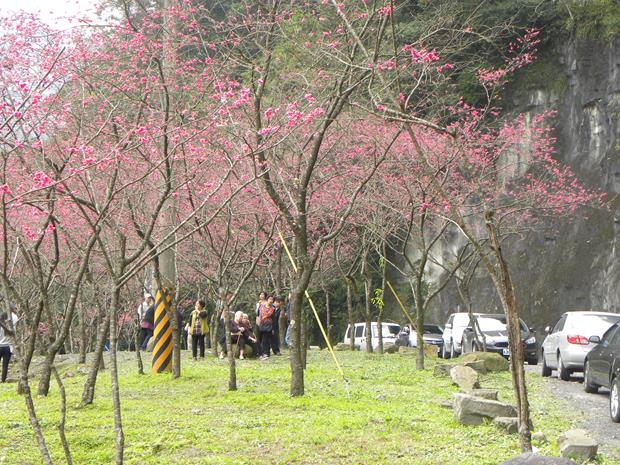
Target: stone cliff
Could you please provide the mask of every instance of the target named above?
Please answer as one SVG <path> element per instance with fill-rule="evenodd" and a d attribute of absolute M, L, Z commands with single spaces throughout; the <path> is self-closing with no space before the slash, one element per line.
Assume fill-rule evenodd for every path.
<path fill-rule="evenodd" d="M 587 186 L 600 188 L 608 194 L 609 210 L 587 210 L 554 225 L 553 232 L 533 232 L 526 237 L 513 241 L 506 247 L 518 298 L 520 315 L 530 325 L 541 329 L 552 323 L 565 311 L 587 309 L 620 312 L 620 40 L 614 43 L 580 40 L 569 40 L 547 45 L 538 62 L 519 76 L 506 97 L 505 106 L 512 110 L 530 115 L 552 109 L 556 111 L 557 158 L 569 164 Z M 472 301 L 475 311 L 483 312 L 500 310 L 492 284 L 481 270 L 478 278 L 472 285 Z M 454 288 L 449 288 L 438 299 L 427 319 L 443 323 L 448 313 L 465 310 Z"/>

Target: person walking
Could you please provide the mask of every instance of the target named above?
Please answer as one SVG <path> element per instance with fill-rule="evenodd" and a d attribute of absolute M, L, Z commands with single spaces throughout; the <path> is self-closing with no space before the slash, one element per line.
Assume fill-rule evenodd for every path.
<path fill-rule="evenodd" d="M 291 325 L 290 327 L 291 315 L 291 295 L 289 292 L 288 299 L 288 300 L 285 307 L 285 313 L 286 321 L 287 325 L 285 335 L 285 341 L 284 341 L 287 348 L 291 347 L 290 346 L 290 333 Z"/>
<path fill-rule="evenodd" d="M 284 300 L 282 297 L 278 296 L 274 300 L 274 306 L 273 323 L 272 338 L 271 345 L 274 355 L 280 356 L 280 344 L 279 319 L 286 316 L 282 314 L 283 310 Z"/>
<path fill-rule="evenodd" d="M 11 337 L 14 336 L 18 319 L 17 315 L 11 311 L 9 322 L 9 317 L 6 313 L 0 314 L 0 358 L 2 365 L 0 382 L 5 383 L 8 376 L 9 363 L 12 356 L 13 350 L 12 345 L 13 341 Z"/>
<path fill-rule="evenodd" d="M 192 312 L 189 319 L 189 323 L 188 332 L 191 336 L 192 344 L 192 355 L 194 360 L 197 360 L 198 347 L 200 347 L 200 356 L 203 360 L 205 356 L 205 336 L 209 333 L 208 320 L 208 313 L 206 310 L 206 303 L 202 300 L 198 300 L 195 304 L 194 310 Z"/>
<path fill-rule="evenodd" d="M 275 307 L 273 306 L 274 298 L 273 296 L 269 295 L 264 305 L 262 305 L 259 309 L 258 327 L 260 336 L 262 354 L 260 358 L 262 360 L 268 359 L 270 355 L 273 332 L 273 315 L 275 311 Z"/>
<path fill-rule="evenodd" d="M 263 291 L 259 293 L 257 304 L 256 302 L 255 307 L 255 327 L 257 330 L 256 332 L 257 344 L 259 348 L 262 347 L 261 333 L 258 330 L 260 323 L 260 309 L 265 303 L 267 299 L 267 293 Z"/>
<path fill-rule="evenodd" d="M 141 341 L 140 346 L 141 350 L 146 350 L 149 339 L 153 336 L 154 324 L 154 314 L 155 310 L 154 305 L 154 300 L 151 294 L 145 294 L 145 300 L 138 309 L 138 313 L 140 317 L 140 325 Z M 143 306 L 146 306 L 146 310 L 142 314 L 140 313 Z"/>

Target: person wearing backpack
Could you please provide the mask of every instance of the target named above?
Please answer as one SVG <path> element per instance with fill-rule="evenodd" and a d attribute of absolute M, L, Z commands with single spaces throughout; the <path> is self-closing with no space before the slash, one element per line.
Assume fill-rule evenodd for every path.
<path fill-rule="evenodd" d="M 259 323 L 258 328 L 260 337 L 262 354 L 260 358 L 261 360 L 265 360 L 269 358 L 272 342 L 273 328 L 275 307 L 273 306 L 274 298 L 271 294 L 267 298 L 265 303 L 259 308 Z"/>
<path fill-rule="evenodd" d="M 205 356 L 205 336 L 209 333 L 208 318 L 208 313 L 206 310 L 206 303 L 202 300 L 198 300 L 195 304 L 194 309 L 190 315 L 189 319 L 188 334 L 191 335 L 192 345 L 192 355 L 194 360 L 197 360 L 198 347 L 200 347 L 200 356 L 203 360 Z"/>

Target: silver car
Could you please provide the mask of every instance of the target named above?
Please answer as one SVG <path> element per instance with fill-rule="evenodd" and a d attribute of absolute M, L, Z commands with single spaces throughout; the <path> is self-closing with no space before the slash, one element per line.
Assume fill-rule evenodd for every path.
<path fill-rule="evenodd" d="M 601 337 L 611 326 L 620 320 L 620 315 L 612 313 L 587 311 L 565 312 L 553 328 L 547 327 L 545 331 L 547 335 L 542 345 L 542 376 L 547 377 L 551 375 L 552 370 L 557 370 L 559 379 L 568 380 L 572 372 L 583 371 L 584 360 L 587 353 L 597 345 L 589 340 L 591 336 Z"/>

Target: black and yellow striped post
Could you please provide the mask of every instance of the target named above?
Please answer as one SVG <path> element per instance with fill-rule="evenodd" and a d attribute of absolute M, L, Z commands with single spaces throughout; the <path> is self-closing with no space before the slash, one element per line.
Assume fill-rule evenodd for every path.
<path fill-rule="evenodd" d="M 151 373 L 154 374 L 172 371 L 172 331 L 171 324 L 169 320 L 168 311 L 172 303 L 174 293 L 174 289 L 165 289 L 157 291 L 155 303 L 154 332 L 154 341 Z"/>

